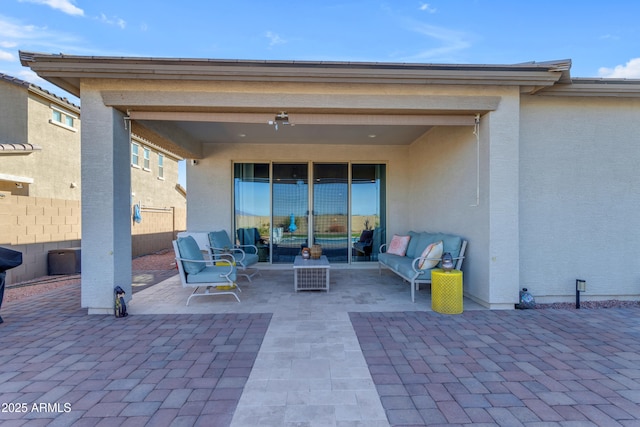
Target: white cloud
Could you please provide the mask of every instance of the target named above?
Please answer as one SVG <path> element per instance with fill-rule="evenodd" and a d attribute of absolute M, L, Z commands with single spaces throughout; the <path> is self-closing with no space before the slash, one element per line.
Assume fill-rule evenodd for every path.
<path fill-rule="evenodd" d="M 273 46 L 286 43 L 286 41 L 277 34 L 272 32 L 273 31 L 267 31 L 265 35 L 269 40 L 269 46 Z"/>
<path fill-rule="evenodd" d="M 430 4 L 426 3 L 420 3 L 420 5 L 419 10 L 424 11 L 430 13 L 434 13 L 438 10 L 437 9 L 430 6 Z"/>
<path fill-rule="evenodd" d="M 109 25 L 115 25 L 123 29 L 126 27 L 126 21 L 118 17 L 114 17 L 110 18 L 108 17 L 103 13 L 102 12 L 100 16 L 98 19 L 102 22 Z"/>
<path fill-rule="evenodd" d="M 15 55 L 11 53 L 6 51 L 0 50 L 0 61 L 15 61 L 16 59 Z"/>
<path fill-rule="evenodd" d="M 71 15 L 84 16 L 84 11 L 76 6 L 75 7 L 74 0 L 19 0 L 22 2 L 28 2 L 37 4 L 41 4 L 49 6 L 54 9 L 59 10 L 64 13 Z"/>
<path fill-rule="evenodd" d="M 2 40 L 0 47 L 6 50 L 18 50 L 51 51 L 77 51 L 80 44 L 79 39 L 72 35 L 51 30 L 46 27 L 41 27 L 33 25 L 25 24 L 19 21 L 0 15 L 0 40 Z"/>
<path fill-rule="evenodd" d="M 450 61 L 451 55 L 457 52 L 467 48 L 471 45 L 467 38 L 466 34 L 460 32 L 422 23 L 416 23 L 409 29 L 438 42 L 439 46 L 421 51 L 407 59 L 409 61 L 417 60 L 422 61 L 433 61 L 446 62 Z"/>
<path fill-rule="evenodd" d="M 599 77 L 612 78 L 619 78 L 636 79 L 640 79 L 640 58 L 634 58 L 629 61 L 624 65 L 618 65 L 613 68 L 609 68 L 603 67 L 598 70 Z"/>

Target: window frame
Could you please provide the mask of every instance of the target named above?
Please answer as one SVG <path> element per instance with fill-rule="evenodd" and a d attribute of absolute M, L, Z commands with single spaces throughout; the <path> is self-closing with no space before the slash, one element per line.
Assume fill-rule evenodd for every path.
<path fill-rule="evenodd" d="M 72 113 L 56 105 L 52 104 L 50 105 L 51 111 L 51 118 L 49 119 L 49 123 L 60 127 L 73 132 L 77 132 L 78 130 L 75 126 L 76 122 L 79 118 L 78 115 Z M 67 124 L 70 119 L 71 124 Z"/>
<path fill-rule="evenodd" d="M 139 161 L 140 154 L 139 151 L 140 146 L 138 143 L 132 142 L 131 145 L 131 166 L 136 168 L 140 168 Z M 134 145 L 136 149 L 134 154 Z M 136 160 L 134 163 L 134 155 Z"/>
<path fill-rule="evenodd" d="M 143 147 L 143 162 L 142 169 L 146 171 L 151 171 L 150 167 L 150 163 L 151 151 L 148 147 Z"/>
<path fill-rule="evenodd" d="M 165 156 L 163 154 L 159 153 L 158 154 L 158 179 L 162 180 L 166 179 L 164 177 L 164 160 Z"/>

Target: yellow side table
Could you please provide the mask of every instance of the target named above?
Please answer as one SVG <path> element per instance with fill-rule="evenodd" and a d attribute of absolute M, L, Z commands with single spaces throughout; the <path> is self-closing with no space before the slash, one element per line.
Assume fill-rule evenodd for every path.
<path fill-rule="evenodd" d="M 448 272 L 441 269 L 433 269 L 431 272 L 431 282 L 432 310 L 444 314 L 459 314 L 463 312 L 463 275 L 461 270 L 452 270 Z"/>

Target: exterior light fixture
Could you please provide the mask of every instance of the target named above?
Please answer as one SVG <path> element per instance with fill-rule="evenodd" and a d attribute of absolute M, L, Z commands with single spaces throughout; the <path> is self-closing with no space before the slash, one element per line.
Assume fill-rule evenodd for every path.
<path fill-rule="evenodd" d="M 576 309 L 580 309 L 580 292 L 585 292 L 586 290 L 586 282 L 585 280 L 577 279 L 576 282 Z"/>

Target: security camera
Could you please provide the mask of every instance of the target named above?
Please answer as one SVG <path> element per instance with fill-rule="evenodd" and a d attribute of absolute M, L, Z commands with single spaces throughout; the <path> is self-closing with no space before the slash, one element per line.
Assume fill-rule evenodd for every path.
<path fill-rule="evenodd" d="M 197 163 L 199 163 L 197 159 L 192 159 L 191 162 L 192 165 L 195 166 L 199 164 Z"/>

